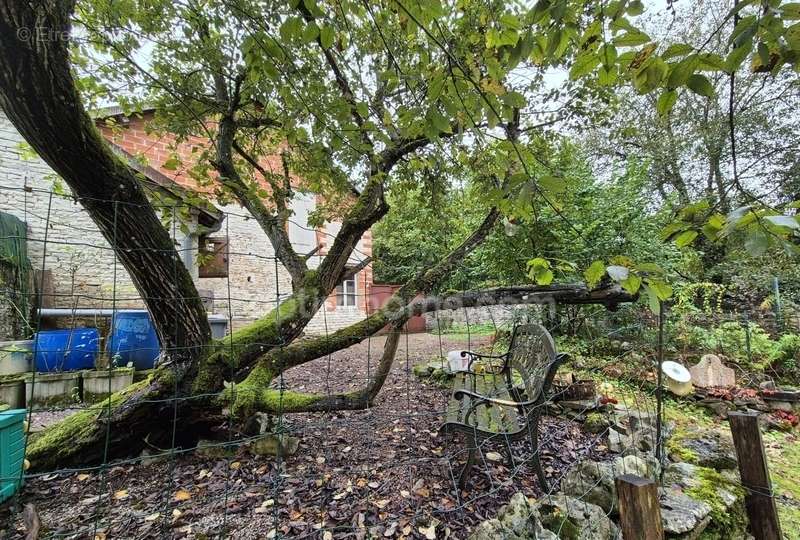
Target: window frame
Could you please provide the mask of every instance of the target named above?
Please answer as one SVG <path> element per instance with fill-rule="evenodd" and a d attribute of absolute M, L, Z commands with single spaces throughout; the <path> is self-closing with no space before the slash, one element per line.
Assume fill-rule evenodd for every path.
<path fill-rule="evenodd" d="M 358 296 L 356 275 L 342 281 L 337 285 L 335 290 L 336 298 L 336 308 L 356 308 L 358 305 Z"/>
<path fill-rule="evenodd" d="M 204 264 L 198 264 L 198 279 L 217 278 L 227 278 L 230 274 L 229 258 L 228 254 L 229 246 L 229 240 L 228 236 L 212 237 L 200 236 L 198 240 L 198 254 L 200 257 L 209 255 L 213 258 Z M 209 245 L 213 246 L 213 251 L 208 250 Z"/>

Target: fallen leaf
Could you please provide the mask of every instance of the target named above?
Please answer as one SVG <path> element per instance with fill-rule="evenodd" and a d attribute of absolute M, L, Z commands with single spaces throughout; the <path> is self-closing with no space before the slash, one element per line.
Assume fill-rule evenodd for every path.
<path fill-rule="evenodd" d="M 105 532 L 99 531 L 97 532 L 96 532 L 94 536 L 94 540 L 106 540 L 107 537 L 106 536 Z"/>
<path fill-rule="evenodd" d="M 485 454 L 485 455 L 488 460 L 498 462 L 503 460 L 502 455 L 499 453 L 490 451 Z"/>
<path fill-rule="evenodd" d="M 190 492 L 184 489 L 180 489 L 175 493 L 174 498 L 174 500 L 179 502 L 184 501 L 190 500 L 192 496 Z"/>
<path fill-rule="evenodd" d="M 405 498 L 409 498 L 411 494 L 410 493 L 409 491 L 405 490 L 401 490 L 400 492 L 401 496 Z"/>
<path fill-rule="evenodd" d="M 318 456 L 316 459 L 316 463 L 320 464 L 324 464 L 326 460 L 325 459 L 323 456 Z"/>
<path fill-rule="evenodd" d="M 373 482 L 370 482 L 367 484 L 369 488 L 376 489 L 381 485 L 377 482 Z"/>
<path fill-rule="evenodd" d="M 197 478 L 201 480 L 207 477 L 211 477 L 213 473 L 208 470 L 204 469 L 202 469 L 199 473 Z"/>
<path fill-rule="evenodd" d="M 124 489 L 123 489 L 115 492 L 114 491 L 113 498 L 116 500 L 123 500 L 128 498 L 129 496 L 128 491 Z"/>
<path fill-rule="evenodd" d="M 333 538 L 333 534 L 329 531 L 325 531 L 323 534 L 323 540 L 332 540 Z"/>
<path fill-rule="evenodd" d="M 373 503 L 377 508 L 382 509 L 384 508 L 391 502 L 390 499 L 380 499 L 382 500 L 373 501 Z"/>
<path fill-rule="evenodd" d="M 159 512 L 156 512 L 145 517 L 144 520 L 147 521 L 154 521 L 158 519 L 161 515 Z"/>
<path fill-rule="evenodd" d="M 229 467 L 230 467 L 231 470 L 237 470 L 241 467 L 241 463 L 237 461 L 233 462 L 231 462 Z"/>
<path fill-rule="evenodd" d="M 76 479 L 79 481 L 84 481 L 90 478 L 90 476 L 89 474 L 81 473 L 76 476 Z"/>
<path fill-rule="evenodd" d="M 435 540 L 436 538 L 435 525 L 432 525 L 428 527 L 421 527 L 423 526 L 418 527 L 418 531 L 429 540 Z"/>

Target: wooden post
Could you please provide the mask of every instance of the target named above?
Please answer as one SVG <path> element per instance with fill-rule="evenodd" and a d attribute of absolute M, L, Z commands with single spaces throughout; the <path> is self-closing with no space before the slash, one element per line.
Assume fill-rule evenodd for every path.
<path fill-rule="evenodd" d="M 780 540 L 782 536 L 775 502 L 773 497 L 767 462 L 763 446 L 757 413 L 729 412 L 728 416 L 738 460 L 741 482 L 746 491 L 745 498 L 745 505 L 750 525 L 750 531 L 757 540 Z"/>
<path fill-rule="evenodd" d="M 656 483 L 651 480 L 633 475 L 626 474 L 615 479 L 619 506 L 620 520 L 623 540 L 663 540 L 664 536 Z"/>

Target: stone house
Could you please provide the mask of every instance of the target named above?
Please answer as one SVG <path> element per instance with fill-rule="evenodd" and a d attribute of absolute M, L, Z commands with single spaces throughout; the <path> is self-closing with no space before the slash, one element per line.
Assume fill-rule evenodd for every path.
<path fill-rule="evenodd" d="M 173 135 L 157 136 L 147 132 L 147 122 L 153 118 L 153 111 L 147 111 L 140 116 L 125 117 L 120 109 L 104 110 L 103 119 L 114 117 L 114 129 L 98 119 L 98 127 L 117 153 L 144 174 L 148 183 L 145 187 L 165 207 L 161 214 L 168 218 L 174 213 L 179 219 L 166 221 L 184 261 L 202 295 L 208 297 L 209 311 L 227 317 L 230 311 L 235 329 L 264 314 L 291 291 L 289 274 L 280 263 L 276 264 L 273 249 L 267 237 L 249 213 L 237 204 L 221 204 L 214 200 L 203 203 L 197 193 L 204 191 L 189 174 L 190 165 L 209 141 L 197 138 L 176 145 Z M 0 111 L 0 211 L 14 215 L 27 224 L 29 258 L 35 271 L 45 271 L 43 305 L 56 308 L 137 308 L 143 304 L 127 273 L 116 261 L 110 246 L 85 212 L 44 161 L 26 151 L 24 140 L 7 118 Z M 367 317 L 373 269 L 368 265 L 349 280 L 341 284 L 308 326 L 308 333 L 321 333 L 342 327 Z M 290 240 L 298 253 L 305 254 L 321 246 L 308 262 L 312 267 L 319 263 L 340 227 L 339 223 L 327 223 L 321 228 L 309 227 L 308 216 L 316 208 L 317 198 L 312 194 L 298 194 L 290 204 L 294 214 L 288 224 Z M 368 231 L 358 244 L 351 259 L 353 266 L 372 254 L 371 237 Z M 177 153 L 184 165 L 176 167 L 167 162 Z M 162 201 L 179 201 L 180 212 Z"/>

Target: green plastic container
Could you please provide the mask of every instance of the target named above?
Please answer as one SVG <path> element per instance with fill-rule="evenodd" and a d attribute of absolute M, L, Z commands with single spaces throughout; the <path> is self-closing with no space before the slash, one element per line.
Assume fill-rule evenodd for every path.
<path fill-rule="evenodd" d="M 16 493 L 21 485 L 25 438 L 24 429 L 24 422 L 26 415 L 26 409 L 13 409 L 0 412 L 0 502 L 4 501 Z"/>

